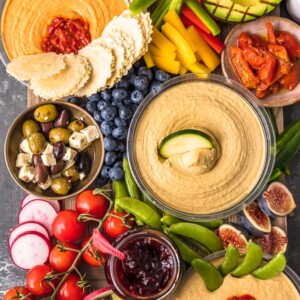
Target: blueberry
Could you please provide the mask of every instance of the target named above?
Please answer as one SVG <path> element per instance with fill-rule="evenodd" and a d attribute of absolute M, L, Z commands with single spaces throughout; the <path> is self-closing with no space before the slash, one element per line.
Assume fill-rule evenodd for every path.
<path fill-rule="evenodd" d="M 123 179 L 124 178 L 124 174 L 123 170 L 119 167 L 114 167 L 110 169 L 109 174 L 110 179 L 114 181 L 119 181 Z"/>
<path fill-rule="evenodd" d="M 113 120 L 117 115 L 118 111 L 116 107 L 111 105 L 107 107 L 101 111 L 101 116 L 102 116 L 104 120 L 109 121 Z"/>
<path fill-rule="evenodd" d="M 156 80 L 152 82 L 150 86 L 150 92 L 152 92 L 156 94 L 159 90 L 161 88 L 159 88 L 162 83 L 159 81 Z"/>
<path fill-rule="evenodd" d="M 110 151 L 115 151 L 117 148 L 118 143 L 117 142 L 114 138 L 108 137 L 104 137 L 104 146 L 105 150 Z"/>
<path fill-rule="evenodd" d="M 145 96 L 150 92 L 148 91 L 150 90 L 146 89 L 142 91 L 141 91 L 145 98 Z"/>
<path fill-rule="evenodd" d="M 108 101 L 111 100 L 111 94 L 110 90 L 106 89 L 108 90 L 104 90 L 100 92 L 100 94 L 102 98 L 104 101 Z"/>
<path fill-rule="evenodd" d="M 129 83 L 132 85 L 134 85 L 134 81 L 137 76 L 138 75 L 135 75 L 134 73 L 130 75 L 128 81 L 129 79 Z"/>
<path fill-rule="evenodd" d="M 96 186 L 100 188 L 104 186 L 108 183 L 109 179 L 108 177 L 106 178 L 104 178 L 100 176 L 100 178 L 99 176 L 96 180 Z"/>
<path fill-rule="evenodd" d="M 99 123 L 100 123 L 104 120 L 103 119 L 101 115 L 101 112 L 97 110 L 95 110 L 93 114 L 93 118 Z"/>
<path fill-rule="evenodd" d="M 113 151 L 109 151 L 105 153 L 105 159 L 104 157 L 105 164 L 110 165 L 111 165 L 116 161 L 117 157 L 116 153 Z"/>
<path fill-rule="evenodd" d="M 131 118 L 132 114 L 132 113 L 131 109 L 127 106 L 123 106 L 119 107 L 119 114 L 120 118 L 124 119 L 125 120 L 129 120 Z"/>
<path fill-rule="evenodd" d="M 87 101 L 86 106 L 85 105 L 86 110 L 92 114 L 93 114 L 96 109 L 96 103 L 91 101 Z"/>
<path fill-rule="evenodd" d="M 89 100 L 93 102 L 97 102 L 101 100 L 101 96 L 100 93 L 95 93 L 97 94 L 92 94 L 92 95 L 88 97 L 88 101 Z"/>
<path fill-rule="evenodd" d="M 97 109 L 100 111 L 109 106 L 109 102 L 101 100 L 101 102 L 100 100 L 97 104 Z"/>
<path fill-rule="evenodd" d="M 130 107 L 133 113 L 137 110 L 138 106 L 137 104 L 133 104 L 131 105 L 130 106 Z"/>
<path fill-rule="evenodd" d="M 101 131 L 103 134 L 103 135 L 107 136 L 111 135 L 113 130 L 115 127 L 113 122 L 111 121 L 103 121 L 100 126 Z"/>
<path fill-rule="evenodd" d="M 122 153 L 126 150 L 126 146 L 124 142 L 118 142 L 118 144 L 116 150 L 117 151 L 118 151 Z"/>
<path fill-rule="evenodd" d="M 139 68 L 138 71 L 138 75 L 143 75 L 147 77 L 150 82 L 153 78 L 153 74 L 151 70 L 151 69 L 148 68 L 144 66 L 143 66 Z"/>
<path fill-rule="evenodd" d="M 127 125 L 127 124 L 126 120 L 119 118 L 121 117 L 116 117 L 114 120 L 115 125 L 119 127 L 121 126 L 126 127 Z"/>
<path fill-rule="evenodd" d="M 129 82 L 127 78 L 123 77 L 120 81 L 115 84 L 115 88 L 120 89 L 122 89 L 127 90 L 129 87 Z"/>
<path fill-rule="evenodd" d="M 113 166 L 116 167 L 122 168 L 123 164 L 122 160 L 119 160 L 115 162 Z"/>
<path fill-rule="evenodd" d="M 103 165 L 102 170 L 101 168 L 100 176 L 103 178 L 108 178 L 110 169 L 111 169 L 111 167 L 107 165 Z"/>
<path fill-rule="evenodd" d="M 141 59 L 137 61 L 133 64 L 133 67 L 136 69 L 138 69 L 142 66 L 144 66 L 144 61 Z"/>
<path fill-rule="evenodd" d="M 122 101 L 124 105 L 128 106 L 128 104 L 129 106 L 132 102 L 130 98 L 127 98 Z"/>
<path fill-rule="evenodd" d="M 122 139 L 126 139 L 128 130 L 126 129 L 128 128 L 122 127 L 116 127 L 112 132 L 112 136 L 117 139 L 122 140 Z"/>
<path fill-rule="evenodd" d="M 157 70 L 155 73 L 155 78 L 160 81 L 163 82 L 170 79 L 171 77 L 170 75 L 165 72 L 161 70 Z"/>
<path fill-rule="evenodd" d="M 81 101 L 81 99 L 80 98 L 75 96 L 70 96 L 72 97 L 68 97 L 67 100 L 68 102 L 78 105 L 80 105 Z"/>
<path fill-rule="evenodd" d="M 138 76 L 137 75 L 135 79 L 134 80 L 134 85 L 136 89 L 142 91 L 147 89 L 149 85 L 149 81 L 147 77 L 142 75 Z"/>
<path fill-rule="evenodd" d="M 126 98 L 128 95 L 126 90 L 122 89 L 116 89 L 116 88 L 112 90 L 112 95 L 113 99 L 121 101 L 125 99 L 126 99 Z"/>
<path fill-rule="evenodd" d="M 111 105 L 118 107 L 123 106 L 123 102 L 118 100 L 115 100 L 111 102 Z"/>
<path fill-rule="evenodd" d="M 134 90 L 131 94 L 131 100 L 132 102 L 137 104 L 141 103 L 144 98 L 144 96 L 142 92 L 138 90 Z"/>

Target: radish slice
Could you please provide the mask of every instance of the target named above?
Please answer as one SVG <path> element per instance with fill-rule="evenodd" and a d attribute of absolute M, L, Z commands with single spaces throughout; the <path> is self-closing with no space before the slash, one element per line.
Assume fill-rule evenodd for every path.
<path fill-rule="evenodd" d="M 61 202 L 57 200 L 49 200 L 37 198 L 36 196 L 29 194 L 27 194 L 23 199 L 21 203 L 21 209 L 29 202 L 35 200 L 43 200 L 49 202 L 54 208 L 58 213 L 61 209 Z"/>
<path fill-rule="evenodd" d="M 52 230 L 51 228 L 53 220 L 56 217 L 57 213 L 56 211 L 50 203 L 46 201 L 42 200 L 33 200 L 29 202 L 21 209 L 19 213 L 18 220 L 19 224 L 29 221 L 35 221 L 45 226 L 51 237 L 52 235 Z"/>
<path fill-rule="evenodd" d="M 50 237 L 48 232 L 44 225 L 41 224 L 37 222 L 31 221 L 27 221 L 29 222 L 25 222 L 18 225 L 11 230 L 8 241 L 10 249 L 17 236 L 19 235 L 29 231 L 33 231 L 38 232 L 43 235 L 46 239 L 50 241 Z"/>
<path fill-rule="evenodd" d="M 38 232 L 33 231 L 29 231 L 18 236 L 13 243 L 11 249 L 11 258 L 15 265 L 22 269 L 28 270 L 37 265 L 46 263 L 48 259 L 51 250 L 51 246 L 49 241 L 43 235 Z"/>
<path fill-rule="evenodd" d="M 102 288 L 95 291 L 86 296 L 83 300 L 90 300 L 103 299 L 101 298 L 106 297 L 112 295 L 113 293 L 112 289 L 108 286 L 109 287 Z"/>

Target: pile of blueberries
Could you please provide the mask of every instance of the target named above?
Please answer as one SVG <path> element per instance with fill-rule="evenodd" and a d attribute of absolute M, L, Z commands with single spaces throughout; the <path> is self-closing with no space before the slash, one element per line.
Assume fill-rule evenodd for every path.
<path fill-rule="evenodd" d="M 126 153 L 126 141 L 130 122 L 134 113 L 147 94 L 151 92 L 156 92 L 162 83 L 171 78 L 171 75 L 154 67 L 150 69 L 145 66 L 142 59 L 135 63 L 126 76 L 125 76 L 111 88 L 89 96 L 84 105 L 85 109 L 92 115 L 97 122 L 104 137 L 104 143 L 105 153 L 104 164 L 97 180 L 97 186 L 103 186 L 109 179 L 116 181 L 123 179 L 124 175 L 122 168 L 122 160 Z M 68 101 L 82 106 L 82 99 L 75 97 L 69 97 Z"/>

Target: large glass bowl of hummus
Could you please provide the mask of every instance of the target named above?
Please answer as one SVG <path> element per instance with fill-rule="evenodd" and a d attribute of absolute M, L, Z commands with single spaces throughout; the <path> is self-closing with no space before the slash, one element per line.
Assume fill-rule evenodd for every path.
<path fill-rule="evenodd" d="M 274 130 L 265 110 L 255 99 L 252 94 L 239 84 L 219 75 L 201 76 L 190 74 L 171 79 L 167 82 L 155 93 L 150 93 L 139 107 L 134 116 L 129 131 L 127 144 L 129 163 L 134 177 L 139 187 L 152 202 L 164 211 L 182 219 L 198 221 L 227 217 L 240 211 L 260 194 L 267 182 L 272 171 L 274 163 Z M 158 150 L 162 140 L 171 134 L 186 129 L 200 130 L 211 137 L 213 145 L 212 149 L 196 149 L 183 153 L 172 155 L 166 159 L 161 157 Z"/>
<path fill-rule="evenodd" d="M 282 273 L 275 277 L 267 280 L 258 279 L 251 275 L 247 275 L 241 278 L 235 278 L 230 275 L 225 276 L 223 283 L 220 288 L 213 292 L 208 291 L 201 277 L 191 268 L 186 272 L 182 281 L 175 295 L 169 300 L 196 300 L 200 299 L 211 300 L 223 300 L 236 299 L 233 297 L 240 297 L 245 296 L 241 299 L 272 300 L 288 300 L 298 300 L 300 292 L 300 277 L 287 265 L 285 269 Z M 224 250 L 211 254 L 203 259 L 217 266 L 221 264 L 225 254 Z M 264 256 L 264 260 L 267 261 L 272 257 Z"/>

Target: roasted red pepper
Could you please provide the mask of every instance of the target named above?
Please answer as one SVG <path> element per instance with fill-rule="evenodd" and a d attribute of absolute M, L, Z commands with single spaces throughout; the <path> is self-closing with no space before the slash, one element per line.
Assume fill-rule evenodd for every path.
<path fill-rule="evenodd" d="M 288 74 L 285 75 L 281 77 L 279 81 L 281 86 L 286 89 L 292 90 L 295 88 L 299 81 L 299 71 L 298 67 L 296 63 L 293 63 L 293 64 Z"/>
<path fill-rule="evenodd" d="M 294 36 L 287 32 L 283 31 L 277 31 L 276 34 L 276 42 L 281 45 L 285 47 L 291 60 L 295 60 L 298 58 L 300 58 L 300 44 L 296 39 Z"/>
<path fill-rule="evenodd" d="M 275 34 L 273 28 L 273 26 L 271 22 L 266 22 L 266 24 L 265 24 L 267 29 L 268 37 L 268 43 L 275 44 L 276 42 Z"/>

